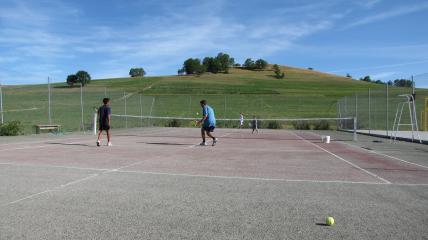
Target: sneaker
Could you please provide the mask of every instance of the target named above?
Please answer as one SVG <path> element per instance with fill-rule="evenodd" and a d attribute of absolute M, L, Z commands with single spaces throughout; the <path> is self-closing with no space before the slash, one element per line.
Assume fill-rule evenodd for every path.
<path fill-rule="evenodd" d="M 207 143 L 206 142 L 202 142 L 201 141 L 200 146 L 207 146 Z"/>
<path fill-rule="evenodd" d="M 107 146 L 112 146 L 112 143 L 110 142 L 108 142 Z"/>
<path fill-rule="evenodd" d="M 213 141 L 212 146 L 215 146 L 218 141 L 218 139 L 216 137 Z"/>
<path fill-rule="evenodd" d="M 100 141 L 96 141 L 98 142 L 96 143 L 99 148 L 100 146 Z"/>

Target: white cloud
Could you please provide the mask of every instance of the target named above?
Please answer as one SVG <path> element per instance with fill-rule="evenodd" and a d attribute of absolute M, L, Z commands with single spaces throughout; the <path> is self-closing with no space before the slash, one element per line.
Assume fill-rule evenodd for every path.
<path fill-rule="evenodd" d="M 412 13 L 427 10 L 428 8 L 428 3 L 422 3 L 420 4 L 411 5 L 405 6 L 401 6 L 391 10 L 378 13 L 365 17 L 362 18 L 351 23 L 347 25 L 344 29 L 346 29 L 359 26 L 368 24 L 384 20 L 391 18 L 409 14 Z"/>

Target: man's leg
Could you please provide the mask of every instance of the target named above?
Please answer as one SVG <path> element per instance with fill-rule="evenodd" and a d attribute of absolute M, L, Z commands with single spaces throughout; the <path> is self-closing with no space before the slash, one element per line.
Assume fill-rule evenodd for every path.
<path fill-rule="evenodd" d="M 204 144 L 205 142 L 206 139 L 205 138 L 205 131 L 202 127 L 201 129 L 201 136 Z"/>
<path fill-rule="evenodd" d="M 100 129 L 98 134 L 97 145 L 98 146 L 100 146 L 100 143 L 102 134 L 102 130 Z"/>
<path fill-rule="evenodd" d="M 212 132 L 207 131 L 207 135 L 214 140 L 217 139 L 210 133 Z"/>
<path fill-rule="evenodd" d="M 108 143 L 110 143 L 110 131 L 108 130 L 106 130 Z"/>

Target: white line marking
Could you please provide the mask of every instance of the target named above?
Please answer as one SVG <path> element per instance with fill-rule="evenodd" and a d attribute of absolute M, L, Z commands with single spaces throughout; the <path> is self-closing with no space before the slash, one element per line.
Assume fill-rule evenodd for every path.
<path fill-rule="evenodd" d="M 5 163 L 0 162 L 0 165 L 7 165 L 19 167 L 31 167 L 50 168 L 59 168 L 70 169 L 83 170 L 102 171 L 108 171 L 112 169 L 93 168 L 77 167 L 71 166 L 55 165 L 37 164 L 19 164 L 11 162 L 3 162 Z"/>
<path fill-rule="evenodd" d="M 269 181 L 292 182 L 299 182 L 322 183 L 341 183 L 358 184 L 381 185 L 391 185 L 387 183 L 375 182 L 364 182 L 352 181 L 330 180 L 312 180 L 292 179 L 270 178 L 247 177 L 231 176 L 227 176 L 207 175 L 189 174 L 175 173 L 153 172 L 140 171 L 124 170 L 119 170 L 115 172 L 122 173 L 130 173 L 141 174 L 160 175 L 171 176 L 194 177 L 207 178 L 226 179 L 249 180 L 265 181 Z"/>
<path fill-rule="evenodd" d="M 414 165 L 419 167 L 428 169 L 428 166 L 422 165 L 415 163 L 404 160 L 397 157 L 392 156 L 372 150 L 367 149 L 357 146 L 346 143 L 345 144 L 347 145 L 358 149 L 367 151 L 368 152 L 376 154 L 390 158 L 396 160 L 409 164 Z"/>
<path fill-rule="evenodd" d="M 384 183 L 391 184 L 391 182 L 369 171 L 360 167 L 357 165 L 351 162 L 350 162 L 343 158 L 321 147 L 320 146 L 305 139 L 296 134 L 297 133 L 292 132 L 295 136 L 308 143 L 324 151 L 325 152 L 330 154 L 336 158 L 343 161 L 356 168 L 378 179 L 384 182 Z"/>

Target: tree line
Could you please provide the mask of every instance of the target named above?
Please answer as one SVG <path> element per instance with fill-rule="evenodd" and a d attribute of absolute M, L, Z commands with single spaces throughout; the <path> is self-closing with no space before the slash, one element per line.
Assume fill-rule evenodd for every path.
<path fill-rule="evenodd" d="M 213 57 L 205 57 L 202 61 L 198 58 L 189 58 L 184 61 L 182 68 L 177 71 L 178 75 L 189 74 L 189 75 L 194 74 L 200 75 L 206 72 L 217 74 L 218 73 L 229 73 L 229 69 L 232 67 L 238 67 L 250 70 L 264 70 L 268 65 L 268 61 L 261 59 L 254 61 L 250 58 L 245 60 L 244 64 L 235 63 L 235 59 L 228 54 L 220 52 L 217 56 Z"/>
<path fill-rule="evenodd" d="M 365 76 L 359 79 L 361 81 L 378 84 L 382 84 L 391 86 L 400 87 L 411 87 L 413 86 L 413 82 L 411 80 L 407 79 L 398 79 L 386 81 L 378 80 L 374 80 L 369 76 Z M 349 73 L 345 75 L 348 78 L 352 78 L 352 77 Z"/>

